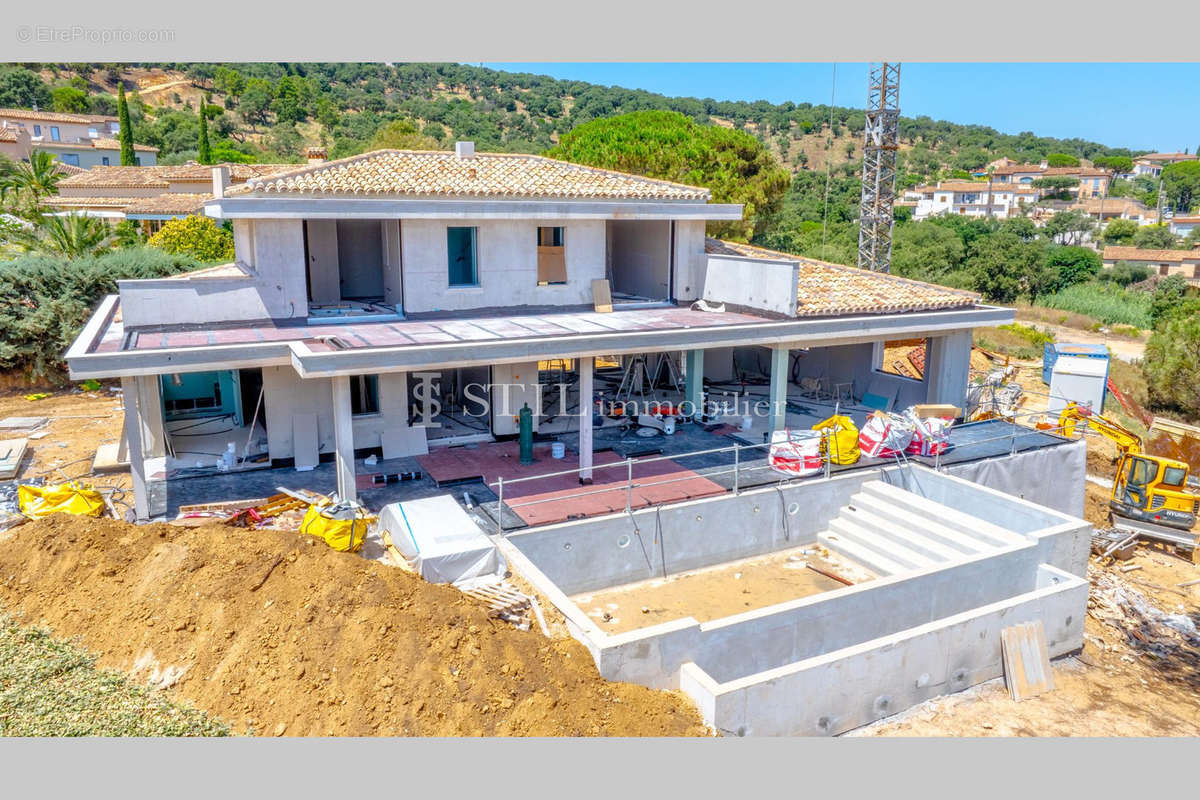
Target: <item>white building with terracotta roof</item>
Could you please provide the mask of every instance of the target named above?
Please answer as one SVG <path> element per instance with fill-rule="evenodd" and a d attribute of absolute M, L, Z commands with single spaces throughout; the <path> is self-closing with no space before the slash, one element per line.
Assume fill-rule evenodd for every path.
<path fill-rule="evenodd" d="M 1168 250 L 1158 249 L 1144 249 L 1128 246 L 1111 246 L 1103 248 L 1103 267 L 1112 267 L 1122 261 L 1147 267 L 1155 274 L 1162 276 L 1180 275 L 1194 283 L 1200 283 L 1200 247 L 1190 250 L 1172 249 Z"/>
<path fill-rule="evenodd" d="M 1135 157 L 1133 161 L 1133 176 L 1148 175 L 1152 177 L 1159 177 L 1166 166 L 1184 161 L 1196 160 L 1197 154 L 1177 153 L 1150 153 Z"/>
<path fill-rule="evenodd" d="M 976 294 L 705 237 L 708 222 L 741 220 L 743 206 L 715 202 L 704 188 L 526 155 L 475 152 L 471 142 L 459 142 L 454 152 L 382 151 L 250 178 L 234 187 L 226 169 L 216 169 L 205 213 L 232 226 L 237 257 L 229 265 L 171 278 L 119 281 L 119 293 L 104 299 L 66 355 L 73 378 L 121 376 L 138 518 L 149 518 L 177 505 L 186 476 L 214 467 L 187 451 L 223 451 L 235 441 L 234 470 L 291 466 L 316 469 L 309 485 L 351 499 L 372 482 L 373 456 L 389 464 L 454 445 L 485 444 L 518 434 L 520 410 L 528 403 L 537 435 L 569 438 L 579 479 L 590 484 L 597 463 L 592 411 L 624 392 L 635 402 L 643 391 L 705 414 L 722 383 L 742 381 L 748 368 L 762 371 L 762 402 L 741 414 L 754 416 L 755 438 L 786 427 L 801 382 L 862 422 L 870 401 L 897 410 L 914 403 L 965 404 L 973 328 L 1012 322 L 1012 309 L 988 307 Z M 886 372 L 880 359 L 886 341 L 923 340 L 925 372 L 920 381 Z M 616 372 L 596 374 L 600 357 L 623 364 Z M 218 433 L 206 444 L 204 423 Z M 284 485 L 298 473 L 279 470 Z"/>
<path fill-rule="evenodd" d="M 905 200 L 915 202 L 913 219 L 919 220 L 944 214 L 950 214 L 977 217 L 992 217 L 1002 219 L 1018 215 L 1038 201 L 1039 191 L 1031 186 L 993 181 L 989 187 L 988 181 L 944 181 L 932 186 L 918 186 L 904 192 Z"/>
<path fill-rule="evenodd" d="M 30 152 L 35 149 L 52 153 L 64 164 L 84 168 L 120 164 L 119 121 L 115 116 L 64 113 L 12 108 L 0 109 L 0 152 L 13 160 L 28 160 Z M 150 166 L 156 163 L 158 148 L 134 143 L 134 149 L 139 165 Z"/>

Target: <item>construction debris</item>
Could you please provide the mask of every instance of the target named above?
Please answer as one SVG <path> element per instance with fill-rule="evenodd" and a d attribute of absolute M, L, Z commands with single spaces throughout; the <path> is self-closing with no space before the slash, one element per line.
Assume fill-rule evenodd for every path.
<path fill-rule="evenodd" d="M 1137 652 L 1160 658 L 1177 656 L 1181 651 L 1200 645 L 1200 635 L 1193 620 L 1184 613 L 1169 614 L 1157 607 L 1143 594 L 1118 575 L 1089 564 L 1089 575 L 1092 585 L 1088 603 L 1088 615 L 1123 634 L 1129 647 Z"/>
<path fill-rule="evenodd" d="M 1001 632 L 1001 645 L 1005 683 L 1014 701 L 1018 702 L 1054 689 L 1053 672 L 1050 665 L 1043 624 L 1041 619 L 1005 628 Z"/>
<path fill-rule="evenodd" d="M 17 439 L 0 440 L 0 479 L 10 479 L 16 477 L 19 471 L 27 449 L 28 441 L 25 437 Z"/>

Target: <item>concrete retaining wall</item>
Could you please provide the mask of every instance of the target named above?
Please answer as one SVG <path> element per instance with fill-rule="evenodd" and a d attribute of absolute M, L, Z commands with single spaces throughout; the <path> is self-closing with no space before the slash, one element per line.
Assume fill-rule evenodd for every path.
<path fill-rule="evenodd" d="M 728 303 L 734 307 L 757 309 L 793 318 L 797 313 L 797 297 L 799 274 L 799 265 L 797 261 L 771 260 L 734 256 L 708 255 L 703 292 L 703 299 L 715 303 Z"/>
<path fill-rule="evenodd" d="M 694 662 L 681 668 L 680 688 L 696 701 L 706 722 L 727 735 L 833 735 L 864 725 L 941 694 L 953 692 L 1002 675 L 1000 630 L 1018 623 L 1042 620 L 1051 658 L 1078 650 L 1082 645 L 1088 586 L 1087 581 L 1047 565 L 1038 569 L 1038 588 L 925 624 L 734 681 L 719 682 Z"/>
<path fill-rule="evenodd" d="M 806 483 L 746 491 L 739 496 L 728 495 L 650 509 L 546 526 L 507 537 L 513 544 L 567 595 L 663 576 L 665 567 L 667 574 L 699 568 L 814 542 L 816 537 L 865 481 L 879 478 L 878 470 L 861 470 Z"/>

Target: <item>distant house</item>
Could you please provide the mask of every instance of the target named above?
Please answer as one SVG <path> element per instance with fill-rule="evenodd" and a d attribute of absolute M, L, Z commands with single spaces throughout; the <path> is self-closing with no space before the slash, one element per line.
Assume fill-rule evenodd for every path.
<path fill-rule="evenodd" d="M 1016 215 L 1023 206 L 1035 203 L 1038 198 L 1038 191 L 1032 187 L 1021 185 L 992 183 L 989 195 L 989 184 L 985 181 L 945 181 L 933 186 L 920 186 L 907 190 L 904 195 L 906 201 L 915 204 L 913 218 L 919 220 L 947 213 L 968 216 L 1005 218 Z"/>
<path fill-rule="evenodd" d="M 1074 167 L 1050 167 L 1044 162 L 1040 164 L 1011 164 L 997 167 L 992 174 L 994 183 L 1031 185 L 1040 178 L 1049 177 L 1071 177 L 1079 181 L 1079 187 L 1073 192 L 1079 200 L 1102 197 L 1107 191 L 1111 176 L 1109 172 L 1101 168 L 1080 166 Z"/>
<path fill-rule="evenodd" d="M 115 116 L 58 113 L 24 109 L 0 108 L 0 152 L 14 160 L 28 160 L 34 149 L 51 153 L 64 164 L 84 168 L 120 164 L 119 121 Z M 150 166 L 156 163 L 158 148 L 146 145 L 135 144 L 134 149 L 139 165 Z"/>
<path fill-rule="evenodd" d="M 1130 198 L 1118 197 L 1090 198 L 1071 204 L 1068 208 L 1079 211 L 1101 222 L 1107 222 L 1113 219 L 1127 219 L 1135 221 L 1140 225 L 1148 225 L 1157 223 L 1157 212 Z"/>
<path fill-rule="evenodd" d="M 1200 283 L 1200 248 L 1191 250 L 1165 250 L 1141 249 L 1134 247 L 1110 246 L 1104 249 L 1102 258 L 1104 267 L 1109 268 L 1122 261 L 1147 267 L 1154 273 L 1162 276 L 1181 275 L 1193 283 Z"/>
<path fill-rule="evenodd" d="M 1200 226 L 1200 216 L 1196 215 L 1177 215 L 1168 221 L 1169 229 L 1172 234 L 1182 237 L 1189 235 L 1195 229 Z"/>
<path fill-rule="evenodd" d="M 192 163 L 175 166 L 94 167 L 58 182 L 58 194 L 45 200 L 45 204 L 63 214 L 79 214 L 117 221 L 127 219 L 139 222 L 146 234 L 153 234 L 168 220 L 202 213 L 204 203 L 212 199 L 213 166 Z M 214 166 L 226 168 L 231 186 L 301 167 L 295 164 L 223 164 Z"/>
<path fill-rule="evenodd" d="M 1149 153 L 1134 158 L 1133 176 L 1148 175 L 1155 177 L 1160 176 L 1163 168 L 1171 164 L 1196 159 L 1196 154 L 1178 153 Z"/>

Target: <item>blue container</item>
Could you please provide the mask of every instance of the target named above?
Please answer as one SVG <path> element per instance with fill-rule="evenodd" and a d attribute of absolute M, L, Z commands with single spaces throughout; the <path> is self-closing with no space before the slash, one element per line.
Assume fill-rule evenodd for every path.
<path fill-rule="evenodd" d="M 1054 365 L 1060 355 L 1070 355 L 1080 357 L 1090 357 L 1108 359 L 1109 355 L 1106 345 L 1100 344 L 1045 343 L 1044 347 L 1043 360 L 1043 382 L 1050 386 Z"/>

